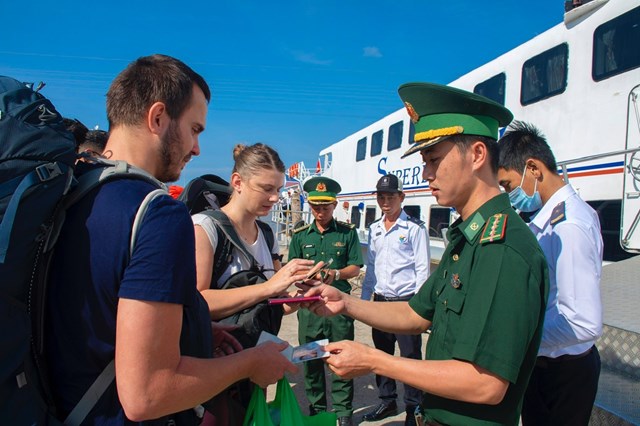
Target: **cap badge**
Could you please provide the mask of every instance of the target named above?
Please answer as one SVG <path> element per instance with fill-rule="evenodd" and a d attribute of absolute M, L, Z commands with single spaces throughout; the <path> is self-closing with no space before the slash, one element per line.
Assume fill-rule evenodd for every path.
<path fill-rule="evenodd" d="M 321 183 L 318 183 L 316 187 L 316 191 L 321 192 L 326 192 L 326 185 L 324 183 L 320 182 Z"/>
<path fill-rule="evenodd" d="M 407 111 L 410 117 L 411 121 L 415 124 L 419 121 L 419 116 L 413 107 L 409 102 L 404 102 Z"/>

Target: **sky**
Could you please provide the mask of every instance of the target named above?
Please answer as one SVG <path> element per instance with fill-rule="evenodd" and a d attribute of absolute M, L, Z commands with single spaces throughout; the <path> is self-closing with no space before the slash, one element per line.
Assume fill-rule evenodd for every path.
<path fill-rule="evenodd" d="M 403 83 L 420 81 L 446 84 L 563 21 L 564 1 L 544 0 L 518 2 L 511 0 L 394 0 L 343 0 L 261 1 L 253 0 L 165 1 L 29 1 L 0 0 L 3 17 L 3 41 L 0 45 L 0 73 L 23 81 L 47 83 L 43 92 L 64 116 L 78 119 L 88 126 L 108 130 L 104 97 L 113 78 L 136 58 L 159 52 L 179 58 L 204 77 L 212 91 L 205 132 L 200 137 L 201 155 L 188 163 L 178 184 L 184 184 L 191 178 L 210 172 L 228 179 L 233 165 L 232 150 L 236 143 L 266 143 L 278 151 L 286 167 L 300 160 L 314 170 L 319 151 L 402 107 L 396 88 Z"/>

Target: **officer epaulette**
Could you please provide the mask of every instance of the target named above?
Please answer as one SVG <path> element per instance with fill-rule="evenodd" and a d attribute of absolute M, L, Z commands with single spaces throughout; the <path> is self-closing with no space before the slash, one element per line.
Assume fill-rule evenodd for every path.
<path fill-rule="evenodd" d="M 419 219 L 412 216 L 407 215 L 407 220 L 412 222 L 420 226 L 426 225 L 425 224 L 425 222 Z"/>
<path fill-rule="evenodd" d="M 341 221 L 336 221 L 337 223 L 338 224 L 348 228 L 353 229 L 355 228 L 355 224 Z"/>
<path fill-rule="evenodd" d="M 311 225 L 312 224 L 308 224 L 303 226 L 302 226 L 295 229 L 293 231 L 294 234 L 304 230 L 310 227 Z"/>
<path fill-rule="evenodd" d="M 506 223 L 508 218 L 507 214 L 498 213 L 490 217 L 485 226 L 480 239 L 480 244 L 489 243 L 502 240 L 506 233 Z"/>
<path fill-rule="evenodd" d="M 565 203 L 563 200 L 562 202 L 556 205 L 553 210 L 551 214 L 550 221 L 550 225 L 551 223 L 552 227 L 561 222 L 565 220 L 566 220 L 565 207 Z"/>

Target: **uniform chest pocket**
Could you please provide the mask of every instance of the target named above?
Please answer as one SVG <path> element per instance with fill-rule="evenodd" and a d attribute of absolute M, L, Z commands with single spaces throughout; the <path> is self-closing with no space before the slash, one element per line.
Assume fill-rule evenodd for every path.
<path fill-rule="evenodd" d="M 328 256 L 328 258 L 333 258 L 335 262 L 339 265 L 346 265 L 346 254 L 347 252 L 345 247 L 331 247 L 331 248 L 327 250 Z"/>
<path fill-rule="evenodd" d="M 302 254 L 304 259 L 315 259 L 315 258 L 317 251 L 314 245 L 309 247 L 303 247 L 302 250 Z"/>
<path fill-rule="evenodd" d="M 438 292 L 438 300 L 444 307 L 446 311 L 450 311 L 457 314 L 461 314 L 466 297 L 466 288 L 460 278 L 455 274 L 451 274 L 444 282 L 441 288 Z"/>
<path fill-rule="evenodd" d="M 405 239 L 403 241 L 402 239 L 398 241 L 398 248 L 401 253 L 406 254 L 412 253 L 412 246 L 409 242 L 409 241 Z"/>

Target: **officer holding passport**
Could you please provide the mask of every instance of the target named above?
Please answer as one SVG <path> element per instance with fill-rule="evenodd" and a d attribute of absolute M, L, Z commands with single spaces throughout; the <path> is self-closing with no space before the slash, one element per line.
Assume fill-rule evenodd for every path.
<path fill-rule="evenodd" d="M 336 196 L 341 190 L 339 183 L 327 177 L 312 177 L 304 183 L 303 188 L 308 195 L 307 199 L 311 208 L 314 220 L 311 224 L 296 229 L 290 243 L 289 252 L 289 259 L 300 258 L 318 261 L 331 262 L 331 268 L 323 281 L 340 293 L 349 294 L 352 286 L 346 280 L 357 276 L 363 263 L 359 240 L 353 225 L 335 220 L 333 214 L 337 204 Z M 353 341 L 354 337 L 354 328 L 353 319 L 343 315 L 327 318 L 320 317 L 307 310 L 300 310 L 298 314 L 299 330 L 299 345 L 326 338 L 331 342 L 345 339 Z M 327 402 L 324 365 L 322 360 L 314 360 L 304 363 L 305 389 L 310 405 L 310 414 L 327 410 Z M 352 426 L 352 405 L 354 390 L 352 380 L 342 380 L 334 377 L 331 384 L 332 405 L 341 426 Z"/>
<path fill-rule="evenodd" d="M 423 177 L 428 183 L 439 205 L 454 207 L 461 216 L 449 228 L 447 246 L 437 269 L 426 281 L 410 301 L 391 303 L 361 300 L 325 285 L 309 288 L 306 295 L 321 294 L 325 300 L 307 306 L 311 311 L 321 316 L 348 315 L 378 329 L 393 333 L 420 333 L 432 326 L 425 360 L 400 358 L 352 341 L 331 342 L 324 348 L 332 354 L 326 361 L 333 372 L 346 379 L 373 373 L 401 381 L 423 391 L 424 422 L 431 425 L 518 425 L 525 388 L 535 362 L 541 336 L 549 283 L 546 261 L 538 243 L 526 225 L 511 207 L 507 194 L 501 193 L 497 180 L 498 162 L 496 141 L 499 127 L 508 125 L 513 115 L 501 105 L 478 95 L 446 86 L 422 83 L 412 83 L 400 86 L 399 93 L 415 126 L 415 143 L 404 155 L 420 152 L 424 163 Z"/>

